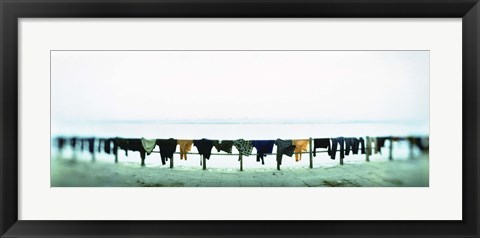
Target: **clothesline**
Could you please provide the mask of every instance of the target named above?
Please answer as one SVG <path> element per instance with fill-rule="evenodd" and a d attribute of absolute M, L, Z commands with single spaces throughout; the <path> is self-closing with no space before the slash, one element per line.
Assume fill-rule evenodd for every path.
<path fill-rule="evenodd" d="M 260 154 L 254 153 L 247 155 L 242 154 L 238 153 L 211 153 L 211 155 L 236 155 L 251 156 L 255 156 Z M 196 155 L 200 155 L 199 153 L 189 152 L 184 153 L 178 152 L 174 152 L 174 154 L 185 154 Z M 296 154 L 308 154 L 311 152 L 307 151 L 302 151 L 304 152 L 293 152 Z M 328 150 L 322 151 L 317 150 L 316 152 L 319 153 L 323 153 L 328 152 Z M 277 153 L 267 153 L 264 155 L 277 155 Z M 160 153 L 160 151 L 153 151 L 150 153 Z M 337 151 L 341 151 L 339 148 Z M 346 149 L 342 150 L 345 151 L 346 151 Z"/>
<path fill-rule="evenodd" d="M 357 154 L 361 145 L 361 153 L 365 155 L 365 141 L 363 138 L 349 137 L 339 137 L 337 138 L 325 138 L 294 140 L 285 140 L 279 139 L 275 140 L 258 140 L 248 141 L 243 139 L 235 140 L 212 140 L 208 139 L 194 140 L 158 139 L 148 139 L 144 138 L 138 139 L 131 139 L 117 138 L 114 140 L 116 157 L 117 159 L 118 148 L 125 150 L 128 154 L 128 150 L 140 152 L 141 160 L 141 166 L 145 165 L 146 154 L 150 154 L 158 144 L 160 150 L 159 152 L 163 165 L 170 158 L 170 168 L 173 168 L 173 156 L 176 152 L 177 144 L 180 145 L 180 159 L 186 158 L 187 152 L 191 150 L 192 145 L 197 147 L 198 152 L 201 156 L 200 165 L 203 165 L 203 169 L 206 169 L 206 162 L 205 158 L 209 159 L 212 154 L 211 150 L 215 147 L 219 151 L 224 151 L 228 154 L 223 153 L 218 155 L 232 155 L 232 147 L 237 148 L 239 159 L 241 172 L 243 169 L 243 155 L 248 156 L 252 154 L 253 147 L 257 149 L 257 161 L 261 160 L 264 165 L 264 157 L 272 154 L 276 155 L 277 165 L 278 171 L 282 163 L 283 155 L 290 157 L 294 155 L 296 161 L 301 160 L 302 154 L 307 154 L 306 150 L 310 155 L 310 168 L 313 168 L 313 163 L 312 154 L 315 156 L 317 148 L 328 148 L 330 156 L 335 160 L 337 148 L 337 144 L 340 144 L 340 164 L 343 164 L 344 155 L 348 153 L 351 148 L 353 154 Z M 367 138 L 367 148 L 371 147 L 371 140 Z M 272 151 L 275 144 L 277 148 L 277 154 Z M 387 139 L 382 137 L 377 140 L 384 141 Z M 312 153 L 312 145 L 315 145 Z M 383 143 L 379 147 L 383 147 Z M 378 148 L 377 152 L 381 151 Z M 330 140 L 332 141 L 331 147 Z"/>
<path fill-rule="evenodd" d="M 366 156 L 366 161 L 368 161 L 373 149 L 374 153 L 380 152 L 379 148 L 383 147 L 386 140 L 390 140 L 389 151 L 389 159 L 392 160 L 393 141 L 406 140 L 410 141 L 412 152 L 413 140 L 420 140 L 419 138 L 409 137 L 371 137 L 367 136 L 365 137 L 347 137 L 325 138 L 292 139 L 288 140 L 246 140 L 240 139 L 235 141 L 229 140 L 218 140 L 204 139 L 200 140 L 160 139 L 151 139 L 153 147 L 146 151 L 146 145 L 142 142 L 149 139 L 127 138 L 86 138 L 72 137 L 69 139 L 72 149 L 76 147 L 75 141 L 80 142 L 82 150 L 88 146 L 89 149 L 92 154 L 92 160 L 95 160 L 95 144 L 98 144 L 98 152 L 101 152 L 101 145 L 103 144 L 105 152 L 109 154 L 111 150 L 115 156 L 115 163 L 118 163 L 118 153 L 120 149 L 126 152 L 131 151 L 136 151 L 140 152 L 141 158 L 141 166 L 145 165 L 146 154 L 155 153 L 160 153 L 164 165 L 166 160 L 170 159 L 170 168 L 173 168 L 173 157 L 162 155 L 163 152 L 171 155 L 178 154 L 182 156 L 191 155 L 200 155 L 200 165 L 202 165 L 204 170 L 206 169 L 206 162 L 205 158 L 209 159 L 210 155 L 233 156 L 239 156 L 240 170 L 243 171 L 243 156 L 257 156 L 257 161 L 261 160 L 264 165 L 264 157 L 268 155 L 277 156 L 277 168 L 279 171 L 283 155 L 287 155 L 281 148 L 290 142 L 289 146 L 297 149 L 287 156 L 295 155 L 298 162 L 297 156 L 304 154 L 309 154 L 310 161 L 310 168 L 313 168 L 313 157 L 317 153 L 329 153 L 333 160 L 337 151 L 340 152 L 340 163 L 342 166 L 344 157 L 351 149 L 353 154 L 358 154 L 359 151 Z M 204 155 L 205 151 L 200 150 L 199 145 L 195 145 L 196 141 L 200 141 L 218 144 L 214 146 L 218 151 L 225 151 L 225 153 L 212 153 L 210 148 L 209 153 Z M 274 142 L 277 147 L 277 153 L 273 152 L 273 143 L 268 151 L 263 150 L 260 154 L 259 148 L 251 146 L 258 141 L 268 142 L 270 143 Z M 188 150 L 182 149 L 181 141 L 188 141 L 197 147 L 198 153 L 189 152 L 190 148 Z M 159 141 L 168 142 L 170 147 L 174 149 L 166 152 Z M 224 142 L 227 142 L 228 151 L 216 146 Z M 57 137 L 58 144 L 62 138 L 63 146 L 67 144 L 68 139 L 61 137 Z M 242 147 L 245 144 L 238 145 L 236 141 L 242 141 L 250 146 L 248 150 Z M 233 148 L 237 149 L 239 153 L 230 153 Z M 157 151 L 152 150 L 158 145 L 161 150 Z M 296 142 L 303 141 L 298 149 Z M 251 153 L 253 148 L 257 148 L 257 153 Z M 180 152 L 175 151 L 178 145 L 180 145 Z M 328 150 L 316 150 L 318 148 L 328 148 Z M 325 147 L 325 141 L 329 144 Z M 111 143 L 115 145 L 111 149 Z M 341 146 L 337 149 L 337 143 Z M 236 144 L 233 147 L 232 142 Z M 375 144 L 375 150 L 372 145 Z M 319 142 L 317 147 L 317 141 Z"/>

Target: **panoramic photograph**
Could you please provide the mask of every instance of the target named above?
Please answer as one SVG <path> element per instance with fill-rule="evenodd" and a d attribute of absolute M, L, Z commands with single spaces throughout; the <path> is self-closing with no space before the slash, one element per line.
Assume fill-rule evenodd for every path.
<path fill-rule="evenodd" d="M 53 50 L 51 54 L 51 138 L 50 187 L 429 187 L 429 145 L 430 51 L 333 51 L 311 50 L 147 50 L 141 51 Z"/>

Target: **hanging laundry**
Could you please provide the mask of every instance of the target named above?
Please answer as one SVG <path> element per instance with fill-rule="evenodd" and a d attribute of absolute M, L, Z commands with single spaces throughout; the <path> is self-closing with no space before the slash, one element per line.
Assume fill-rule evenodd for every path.
<path fill-rule="evenodd" d="M 140 155 L 144 158 L 146 152 L 142 144 L 142 143 L 141 139 L 129 139 L 119 138 L 115 138 L 114 141 L 114 151 L 117 151 L 118 149 L 122 149 L 125 151 L 125 155 L 128 156 L 128 151 L 136 151 L 140 152 Z"/>
<path fill-rule="evenodd" d="M 111 147 L 112 139 L 105 139 L 104 142 L 104 152 L 107 154 L 111 154 Z"/>
<path fill-rule="evenodd" d="M 222 151 L 226 152 L 230 154 L 232 153 L 232 148 L 234 144 L 234 141 L 232 140 L 224 140 L 218 141 L 220 140 L 216 140 L 212 142 L 215 148 L 216 148 L 218 152 Z"/>
<path fill-rule="evenodd" d="M 142 140 L 140 139 L 127 139 L 127 144 L 128 150 L 133 151 L 137 151 L 141 153 L 146 153 L 146 151 L 143 146 Z"/>
<path fill-rule="evenodd" d="M 94 150 L 95 138 L 89 138 L 87 139 L 88 143 L 88 149 L 91 154 L 94 154 Z"/>
<path fill-rule="evenodd" d="M 59 151 L 63 150 L 63 149 L 66 144 L 66 139 L 62 137 L 57 137 L 56 142 L 57 140 L 57 147 Z"/>
<path fill-rule="evenodd" d="M 329 156 L 331 152 L 330 145 L 330 139 L 326 138 L 320 138 L 318 139 L 314 139 L 313 157 L 314 156 L 316 156 L 316 149 L 319 148 L 327 148 L 328 150 L 328 154 Z"/>
<path fill-rule="evenodd" d="M 262 164 L 264 164 L 264 158 L 266 155 L 267 154 L 271 154 L 273 151 L 273 147 L 275 143 L 275 141 L 273 140 L 253 140 L 252 142 L 252 146 L 255 147 L 255 148 L 257 152 L 257 162 L 262 161 Z"/>
<path fill-rule="evenodd" d="M 351 149 L 354 149 L 352 148 L 354 145 L 354 138 L 351 138 L 347 137 L 349 138 L 344 138 L 345 140 L 345 155 L 349 155 Z"/>
<path fill-rule="evenodd" d="M 429 151 L 429 141 L 428 137 L 423 138 L 419 137 L 408 137 L 407 140 L 412 144 L 416 146 L 420 151 L 424 153 L 428 153 Z"/>
<path fill-rule="evenodd" d="M 308 151 L 307 146 L 308 148 L 309 142 L 308 138 L 303 140 L 293 140 L 292 142 L 294 146 L 295 144 L 295 151 L 294 149 L 295 155 L 295 159 L 297 162 L 302 159 L 302 154 L 300 153 Z"/>
<path fill-rule="evenodd" d="M 169 160 L 167 159 L 173 159 L 173 154 L 175 153 L 177 145 L 177 140 L 176 140 L 172 138 L 168 139 L 157 139 L 156 142 L 160 149 L 160 154 L 163 166 L 166 163 L 164 162 Z"/>
<path fill-rule="evenodd" d="M 192 143 L 193 145 L 193 140 L 177 140 L 177 144 L 179 145 L 180 149 L 180 159 L 182 160 L 184 157 L 186 161 L 187 159 L 187 152 L 191 151 Z"/>
<path fill-rule="evenodd" d="M 427 137 L 422 137 L 421 136 L 420 141 L 417 146 L 418 146 L 420 150 L 424 153 L 429 153 L 429 138 Z"/>
<path fill-rule="evenodd" d="M 71 139 L 70 137 L 70 145 L 73 151 L 74 150 L 76 149 L 76 145 L 77 139 L 76 137 L 72 137 Z"/>
<path fill-rule="evenodd" d="M 277 145 L 277 163 L 281 166 L 283 154 L 284 155 L 288 155 L 286 156 L 292 157 L 294 153 L 295 147 L 293 144 L 292 140 L 284 140 L 278 139 L 275 142 L 276 147 Z"/>
<path fill-rule="evenodd" d="M 80 151 L 83 152 L 85 147 L 86 141 L 85 139 L 80 139 Z"/>
<path fill-rule="evenodd" d="M 156 139 L 147 139 L 142 137 L 141 140 L 142 145 L 148 156 L 149 155 L 150 155 L 155 147 L 156 145 Z"/>
<path fill-rule="evenodd" d="M 104 142 L 104 139 L 99 138 L 98 141 L 98 146 L 97 150 L 98 149 L 97 151 L 99 154 L 102 150 L 102 146 Z"/>
<path fill-rule="evenodd" d="M 236 148 L 239 152 L 241 154 L 247 156 L 251 155 L 253 149 L 253 145 L 252 145 L 251 141 L 247 140 L 239 139 L 234 141 L 234 144 Z"/>
<path fill-rule="evenodd" d="M 144 161 L 146 157 L 146 152 L 143 146 L 142 141 L 141 139 L 127 139 L 127 144 L 128 150 L 134 151 L 138 151 L 140 153 L 141 159 L 141 165 L 143 166 L 145 165 Z"/>
<path fill-rule="evenodd" d="M 125 156 L 128 156 L 128 141 L 127 139 L 119 138 L 118 137 L 114 139 L 114 153 L 118 153 L 118 149 L 123 149 L 125 152 Z"/>
<path fill-rule="evenodd" d="M 359 140 L 359 144 L 361 145 L 360 149 L 361 147 L 361 154 L 365 154 L 366 153 L 365 150 L 365 140 L 362 138 L 360 138 Z"/>
<path fill-rule="evenodd" d="M 361 154 L 365 154 L 365 145 L 364 140 L 363 138 L 357 139 L 359 138 L 353 138 L 352 153 L 354 154 L 358 154 L 359 147 L 361 150 Z"/>
<path fill-rule="evenodd" d="M 209 159 L 210 155 L 211 155 L 211 151 L 213 147 L 213 141 L 211 140 L 206 139 L 203 139 L 199 140 L 194 140 L 193 143 L 194 146 L 197 147 L 199 154 L 203 155 L 204 158 Z"/>
<path fill-rule="evenodd" d="M 331 153 L 330 155 L 332 160 L 335 160 L 336 154 L 337 146 L 339 143 L 340 147 L 339 149 L 340 151 L 340 158 L 343 159 L 344 157 L 344 143 L 345 139 L 343 137 L 339 137 L 337 138 L 331 138 L 332 144 Z"/>
<path fill-rule="evenodd" d="M 375 149 L 375 153 L 381 153 L 381 148 L 384 147 L 385 143 L 386 140 L 390 138 L 388 137 L 376 137 Z"/>

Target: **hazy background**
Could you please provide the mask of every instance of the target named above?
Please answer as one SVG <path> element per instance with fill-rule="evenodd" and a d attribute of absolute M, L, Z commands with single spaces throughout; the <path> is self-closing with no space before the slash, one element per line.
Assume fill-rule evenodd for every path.
<path fill-rule="evenodd" d="M 429 108 L 429 51 L 52 51 L 51 66 L 51 100 L 52 134 L 69 134 L 119 136 L 147 136 L 160 138 L 167 137 L 233 137 L 237 136 L 271 138 L 277 136 L 300 136 L 307 134 L 317 138 L 322 131 L 325 135 L 358 134 L 428 134 Z M 298 127 L 284 126 L 295 123 Z M 212 129 L 211 124 L 218 126 Z"/>

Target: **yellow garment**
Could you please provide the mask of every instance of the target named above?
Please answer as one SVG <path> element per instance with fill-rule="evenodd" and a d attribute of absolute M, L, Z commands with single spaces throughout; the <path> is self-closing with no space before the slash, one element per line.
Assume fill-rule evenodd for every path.
<path fill-rule="evenodd" d="M 308 151 L 307 146 L 308 148 L 309 140 L 293 140 L 293 145 L 295 145 L 295 151 L 294 149 L 295 154 L 295 158 L 298 163 L 299 159 L 300 161 L 302 156 L 301 152 L 304 151 Z"/>
<path fill-rule="evenodd" d="M 193 140 L 177 140 L 177 144 L 180 145 L 180 159 L 182 160 L 184 157 L 186 161 L 187 159 L 187 152 L 191 150 L 193 142 Z"/>

